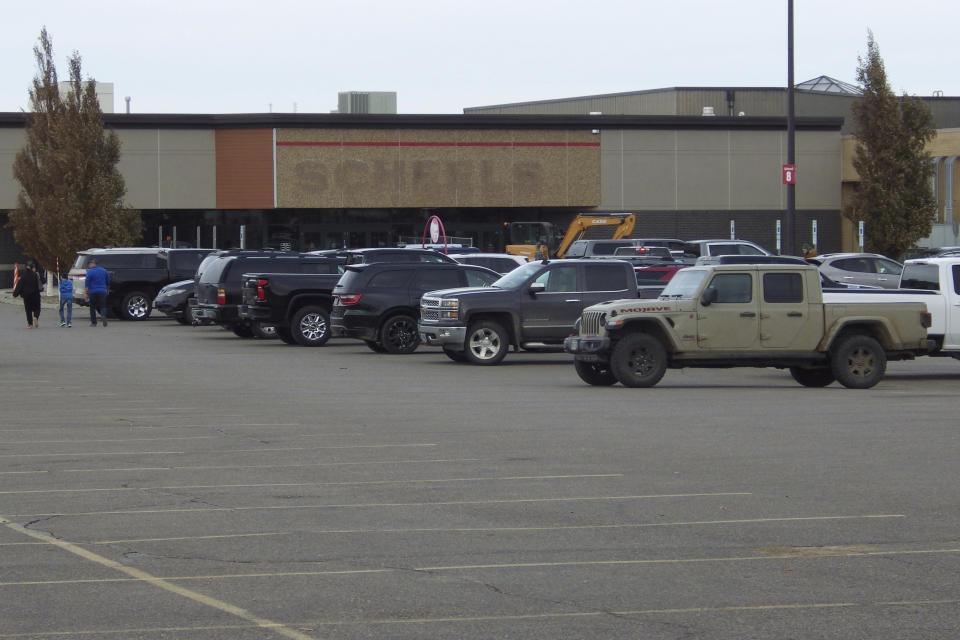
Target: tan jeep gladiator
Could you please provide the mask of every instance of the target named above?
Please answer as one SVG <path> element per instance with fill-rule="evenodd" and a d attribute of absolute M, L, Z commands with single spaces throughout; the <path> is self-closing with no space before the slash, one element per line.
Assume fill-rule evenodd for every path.
<path fill-rule="evenodd" d="M 818 270 L 812 266 L 788 264 L 734 264 L 690 267 L 677 273 L 657 300 L 617 300 L 586 307 L 577 323 L 576 333 L 565 340 L 564 350 L 575 355 L 576 372 L 590 385 L 611 385 L 617 382 L 630 387 L 649 387 L 658 383 L 668 368 L 701 367 L 765 367 L 788 368 L 796 381 L 807 387 L 824 387 L 836 381 L 849 388 L 870 389 L 883 377 L 888 360 L 911 359 L 933 348 L 925 333 L 931 321 L 925 305 L 919 302 L 876 302 L 824 303 Z"/>

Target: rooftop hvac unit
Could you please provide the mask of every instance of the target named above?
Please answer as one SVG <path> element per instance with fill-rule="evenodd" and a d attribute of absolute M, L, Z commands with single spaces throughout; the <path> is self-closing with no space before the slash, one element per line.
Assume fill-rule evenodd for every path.
<path fill-rule="evenodd" d="M 339 92 L 338 97 L 338 112 L 356 114 L 397 114 L 396 99 L 396 92 L 365 92 L 353 91 L 351 92 Z"/>

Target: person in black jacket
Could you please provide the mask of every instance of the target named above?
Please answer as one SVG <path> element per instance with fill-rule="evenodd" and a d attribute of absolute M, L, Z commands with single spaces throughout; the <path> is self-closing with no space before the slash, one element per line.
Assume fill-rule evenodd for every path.
<path fill-rule="evenodd" d="M 13 296 L 22 298 L 26 315 L 28 328 L 38 328 L 38 321 L 41 309 L 41 287 L 39 274 L 37 273 L 35 265 L 31 263 L 26 271 L 22 274 L 13 291 Z"/>

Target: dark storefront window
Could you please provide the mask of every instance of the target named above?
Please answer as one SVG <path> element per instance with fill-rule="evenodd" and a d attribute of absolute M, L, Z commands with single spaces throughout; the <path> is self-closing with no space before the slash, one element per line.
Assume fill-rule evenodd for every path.
<path fill-rule="evenodd" d="M 412 241 L 419 243 L 423 237 L 425 223 L 431 215 L 439 215 L 448 236 L 469 238 L 474 246 L 486 251 L 504 251 L 503 222 L 510 220 L 534 220 L 551 219 L 562 228 L 574 214 L 562 211 L 546 212 L 539 210 L 488 210 L 480 209 L 446 210 L 397 209 L 389 210 L 299 210 L 281 209 L 250 211 L 185 210 L 142 211 L 144 229 L 141 244 L 145 246 L 163 246 L 194 247 L 198 246 L 225 249 L 239 247 L 243 235 L 244 247 L 252 249 L 269 248 L 297 251 L 346 248 L 389 247 Z"/>

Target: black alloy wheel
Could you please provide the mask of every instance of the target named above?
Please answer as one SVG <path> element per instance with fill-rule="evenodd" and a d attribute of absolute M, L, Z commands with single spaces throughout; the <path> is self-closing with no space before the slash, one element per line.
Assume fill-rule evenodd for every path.
<path fill-rule="evenodd" d="M 416 350 L 420 343 L 420 339 L 416 319 L 408 315 L 396 315 L 389 318 L 381 327 L 379 343 L 387 353 L 396 354 L 409 354 Z"/>

